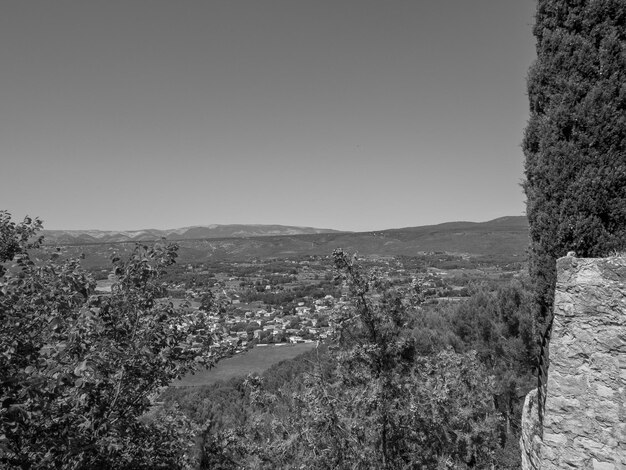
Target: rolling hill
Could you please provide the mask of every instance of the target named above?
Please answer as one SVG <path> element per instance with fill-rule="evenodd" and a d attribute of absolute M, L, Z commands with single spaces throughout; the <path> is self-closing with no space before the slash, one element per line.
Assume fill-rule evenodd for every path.
<path fill-rule="evenodd" d="M 305 255 L 329 256 L 336 247 L 364 255 L 377 255 L 384 256 L 403 255 L 414 256 L 431 252 L 440 252 L 477 257 L 489 257 L 501 260 L 520 261 L 525 260 L 528 243 L 528 223 L 524 216 L 498 218 L 487 222 L 453 222 L 436 225 L 403 228 L 369 232 L 354 232 L 320 231 L 322 233 L 285 233 L 273 236 L 276 226 L 252 226 L 257 227 L 274 227 L 267 230 L 243 228 L 251 226 L 234 226 L 228 237 L 217 237 L 203 236 L 208 232 L 202 231 L 185 232 L 170 236 L 168 240 L 176 240 L 180 247 L 179 258 L 181 262 L 221 260 L 249 260 L 255 258 L 281 258 Z M 146 239 L 138 239 L 102 242 L 103 238 L 81 243 L 76 241 L 85 239 L 76 237 L 72 243 L 61 237 L 47 239 L 48 245 L 63 244 L 68 253 L 74 255 L 85 252 L 87 264 L 105 264 L 112 251 L 122 252 L 132 249 L 134 241 L 148 241 L 145 234 Z M 284 229 L 296 231 L 294 226 Z M 201 236 L 191 238 L 192 234 Z"/>

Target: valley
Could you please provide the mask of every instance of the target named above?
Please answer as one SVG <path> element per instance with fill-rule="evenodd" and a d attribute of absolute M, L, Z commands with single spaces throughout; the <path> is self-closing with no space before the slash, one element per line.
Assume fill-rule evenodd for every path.
<path fill-rule="evenodd" d="M 217 334 L 230 344 L 235 356 L 220 362 L 216 368 L 185 377 L 174 386 L 205 385 L 251 372 L 261 372 L 273 364 L 294 357 L 296 351 L 309 349 L 332 334 L 331 327 L 333 316 L 350 306 L 347 289 L 336 276 L 332 263 L 332 250 L 342 245 L 349 252 L 358 253 L 359 262 L 389 281 L 396 288 L 409 289 L 412 283 L 418 285 L 425 305 L 435 309 L 440 304 L 460 302 L 468 298 L 475 286 L 485 282 L 503 284 L 525 272 L 524 244 L 526 225 L 516 218 L 506 218 L 482 224 L 462 223 L 365 233 L 335 233 L 219 239 L 179 240 L 179 258 L 164 277 L 170 297 L 174 303 L 195 310 L 206 308 L 207 294 L 211 292 L 211 301 L 219 303 L 220 313 L 211 312 L 211 333 Z M 62 245 L 58 247 L 65 257 L 84 255 L 83 263 L 97 280 L 99 292 L 106 293 L 114 281 L 107 259 L 115 254 L 128 255 L 135 243 L 119 243 Z"/>

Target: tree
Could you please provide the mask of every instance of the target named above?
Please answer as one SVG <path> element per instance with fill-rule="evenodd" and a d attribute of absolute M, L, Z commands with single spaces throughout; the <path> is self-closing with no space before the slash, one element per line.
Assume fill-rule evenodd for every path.
<path fill-rule="evenodd" d="M 42 239 L 41 237 L 33 240 L 35 234 L 42 228 L 42 224 L 40 220 L 26 217 L 22 223 L 18 224 L 12 221 L 9 213 L 5 211 L 0 211 L 0 276 L 4 274 L 5 269 L 2 264 L 25 252 L 26 250 L 40 246 Z"/>
<path fill-rule="evenodd" d="M 218 337 L 209 335 L 207 314 L 187 307 L 175 308 L 166 296 L 167 291 L 160 279 L 165 269 L 175 261 L 177 249 L 175 245 L 164 243 L 147 246 L 137 245 L 129 260 L 112 259 L 116 281 L 109 296 L 96 294 L 94 281 L 75 258 L 62 261 L 57 253 L 37 252 L 43 260 L 32 259 L 31 248 L 42 248 L 40 239 L 29 243 L 42 224 L 29 218 L 20 224 L 12 223 L 7 213 L 0 218 L 2 276 L 0 282 L 0 463 L 3 468 L 185 468 L 189 463 L 186 447 L 193 439 L 193 429 L 180 414 L 169 412 L 155 420 L 150 418 L 152 399 L 161 388 L 199 365 L 211 365 L 226 349 Z"/>
<path fill-rule="evenodd" d="M 533 33 L 537 40 L 537 60 L 530 69 L 527 82 L 530 105 L 530 118 L 524 135 L 523 148 L 526 157 L 524 190 L 526 194 L 531 243 L 530 270 L 535 281 L 540 318 L 548 317 L 552 304 L 556 273 L 555 260 L 572 249 L 579 256 L 600 256 L 626 247 L 626 5 L 623 0 L 539 0 Z"/>
<path fill-rule="evenodd" d="M 546 382 L 548 362 L 547 353 L 552 322 L 552 308 L 556 278 L 556 259 L 572 250 L 579 256 L 601 256 L 626 248 L 626 2 L 619 0 L 539 0 L 533 33 L 537 40 L 537 59 L 529 71 L 528 86 L 530 117 L 524 138 L 527 211 L 530 227 L 530 274 L 533 279 L 537 308 L 537 323 L 544 331 L 541 342 L 538 379 L 541 418 L 543 386 Z"/>

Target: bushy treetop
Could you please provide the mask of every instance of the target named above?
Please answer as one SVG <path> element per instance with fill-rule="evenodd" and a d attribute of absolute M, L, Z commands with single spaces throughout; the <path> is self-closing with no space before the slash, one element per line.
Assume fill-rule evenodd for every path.
<path fill-rule="evenodd" d="M 0 213 L 0 399 L 0 468 L 124 469 L 189 468 L 187 449 L 194 432 L 181 415 L 171 414 L 158 420 L 149 420 L 147 414 L 159 389 L 199 365 L 211 365 L 227 348 L 219 337 L 209 332 L 207 313 L 171 304 L 160 276 L 164 269 L 175 261 L 177 246 L 166 243 L 137 247 L 127 261 L 113 256 L 113 270 L 117 278 L 110 294 L 96 293 L 94 280 L 75 259 L 64 260 L 56 253 L 38 252 L 39 259 L 32 257 L 30 249 L 40 245 L 30 241 L 42 224 L 28 218 L 21 224 L 12 223 L 8 214 Z"/>

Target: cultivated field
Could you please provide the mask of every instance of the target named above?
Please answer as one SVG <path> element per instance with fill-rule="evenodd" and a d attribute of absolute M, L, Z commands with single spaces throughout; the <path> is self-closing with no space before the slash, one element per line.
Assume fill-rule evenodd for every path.
<path fill-rule="evenodd" d="M 284 360 L 292 359 L 298 355 L 314 348 L 317 343 L 301 343 L 292 345 L 289 344 L 277 346 L 272 345 L 255 347 L 251 350 L 220 361 L 217 366 L 211 369 L 200 370 L 193 375 L 190 374 L 179 381 L 172 383 L 172 386 L 194 386 L 209 385 L 219 380 L 225 380 L 255 372 L 260 374 L 274 364 Z"/>

